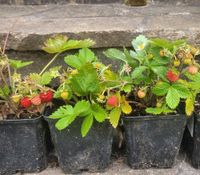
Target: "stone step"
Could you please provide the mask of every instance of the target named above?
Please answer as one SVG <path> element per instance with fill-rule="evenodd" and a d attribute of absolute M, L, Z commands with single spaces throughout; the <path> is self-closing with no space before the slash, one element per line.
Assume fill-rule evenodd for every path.
<path fill-rule="evenodd" d="M 148 1 L 148 3 L 155 3 L 178 4 L 199 4 L 199 0 L 0 0 L 0 4 L 18 5 L 36 5 L 53 4 L 65 4 L 72 3 L 89 4 L 114 3 L 122 3 L 128 1 L 132 1 L 134 5 L 135 4 L 141 4 L 141 2 Z"/>
<path fill-rule="evenodd" d="M 75 38 L 79 39 L 90 38 L 96 42 L 95 48 L 113 47 L 130 46 L 131 40 L 139 34 L 144 34 L 150 37 L 164 37 L 172 39 L 179 38 L 188 38 L 189 41 L 193 43 L 200 44 L 200 13 L 199 6 L 188 6 L 184 5 L 178 6 L 164 5 L 156 4 L 158 5 L 149 4 L 148 6 L 140 7 L 131 7 L 120 4 L 103 4 L 99 5 L 83 4 L 81 5 L 72 4 L 68 5 L 53 5 L 25 6 L 18 6 L 0 5 L 0 41 L 4 40 L 6 32 L 10 31 L 11 33 L 8 44 L 8 49 L 11 49 L 21 51 L 26 51 L 41 50 L 44 41 L 52 35 L 61 33 L 66 35 L 71 38 Z"/>
<path fill-rule="evenodd" d="M 53 4 L 61 4 L 76 3 L 85 4 L 92 3 L 90 4 L 106 3 L 120 3 L 124 1 L 122 0 L 0 0 L 0 4 L 21 5 L 36 5 Z"/>

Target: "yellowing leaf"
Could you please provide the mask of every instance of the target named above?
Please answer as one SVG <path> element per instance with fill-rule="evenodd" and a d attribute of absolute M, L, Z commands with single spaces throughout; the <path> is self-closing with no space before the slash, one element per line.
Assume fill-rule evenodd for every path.
<path fill-rule="evenodd" d="M 121 109 L 119 108 L 115 108 L 110 112 L 109 116 L 110 118 L 110 122 L 113 127 L 116 128 L 118 125 L 121 113 Z"/>
<path fill-rule="evenodd" d="M 185 111 L 187 116 L 191 116 L 194 110 L 194 100 L 191 98 L 187 98 L 186 100 L 186 104 Z"/>
<path fill-rule="evenodd" d="M 123 113 L 128 114 L 130 114 L 132 112 L 132 108 L 126 100 L 125 102 L 121 104 L 121 108 Z"/>

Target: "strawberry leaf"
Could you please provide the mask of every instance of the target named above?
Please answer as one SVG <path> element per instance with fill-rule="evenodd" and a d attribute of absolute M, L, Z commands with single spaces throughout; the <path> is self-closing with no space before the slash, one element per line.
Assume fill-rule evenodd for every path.
<path fill-rule="evenodd" d="M 170 87 L 167 94 L 166 98 L 166 102 L 167 104 L 171 109 L 175 109 L 178 105 L 180 101 L 180 97 L 178 91 L 172 87 Z"/>
<path fill-rule="evenodd" d="M 82 137 L 85 137 L 89 131 L 92 126 L 93 122 L 93 115 L 91 114 L 89 115 L 88 116 L 84 118 L 81 128 L 81 131 Z"/>
<path fill-rule="evenodd" d="M 109 115 L 110 121 L 110 122 L 115 129 L 118 125 L 121 113 L 121 109 L 118 107 L 116 108 L 115 108 L 111 111 Z"/>

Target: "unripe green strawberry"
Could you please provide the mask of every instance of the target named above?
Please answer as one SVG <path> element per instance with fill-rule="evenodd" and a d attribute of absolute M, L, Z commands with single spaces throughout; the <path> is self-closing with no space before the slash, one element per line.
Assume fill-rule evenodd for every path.
<path fill-rule="evenodd" d="M 158 102 L 155 104 L 157 105 L 155 106 L 160 108 L 162 105 L 162 103 Z"/>
<path fill-rule="evenodd" d="M 175 67 L 178 67 L 180 65 L 180 61 L 178 60 L 174 60 L 173 64 L 174 64 Z"/>
<path fill-rule="evenodd" d="M 114 96 L 110 96 L 107 101 L 107 105 L 109 106 L 116 107 L 119 105 L 119 101 L 117 97 L 113 95 Z"/>
<path fill-rule="evenodd" d="M 60 95 L 60 96 L 63 100 L 67 100 L 69 96 L 69 93 L 67 91 L 63 91 Z"/>
<path fill-rule="evenodd" d="M 163 56 L 164 58 L 165 54 L 164 50 L 160 50 L 160 52 L 159 53 L 162 58 Z"/>
<path fill-rule="evenodd" d="M 191 52 L 194 56 L 198 51 L 198 49 L 194 47 L 191 47 Z"/>
<path fill-rule="evenodd" d="M 20 95 L 13 95 L 11 98 L 14 103 L 18 103 L 20 100 Z"/>
<path fill-rule="evenodd" d="M 192 60 L 188 58 L 187 58 L 185 59 L 184 60 L 184 64 L 187 65 L 191 64 Z"/>

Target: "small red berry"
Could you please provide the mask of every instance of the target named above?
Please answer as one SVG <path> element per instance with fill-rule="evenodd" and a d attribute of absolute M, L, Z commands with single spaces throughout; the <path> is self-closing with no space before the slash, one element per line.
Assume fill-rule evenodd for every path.
<path fill-rule="evenodd" d="M 114 107 L 118 106 L 119 102 L 118 98 L 115 96 L 110 96 L 107 101 L 107 105 Z"/>
<path fill-rule="evenodd" d="M 51 102 L 53 97 L 53 93 L 50 89 L 49 91 L 41 93 L 40 94 L 41 101 L 45 103 L 50 102 Z"/>
<path fill-rule="evenodd" d="M 175 82 L 179 79 L 179 75 L 175 73 L 171 70 L 167 71 L 166 75 L 167 79 L 171 82 Z"/>
<path fill-rule="evenodd" d="M 20 105 L 25 108 L 26 108 L 30 107 L 32 103 L 29 97 L 25 97 L 20 100 Z"/>
<path fill-rule="evenodd" d="M 31 99 L 32 104 L 37 106 L 41 104 L 41 100 L 40 95 L 37 95 Z"/>
<path fill-rule="evenodd" d="M 192 65 L 188 67 L 188 72 L 193 75 L 197 73 L 198 73 L 198 67 L 197 67 L 193 65 Z"/>

